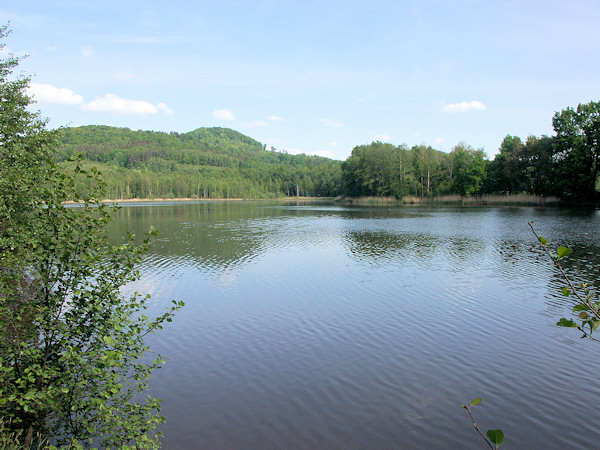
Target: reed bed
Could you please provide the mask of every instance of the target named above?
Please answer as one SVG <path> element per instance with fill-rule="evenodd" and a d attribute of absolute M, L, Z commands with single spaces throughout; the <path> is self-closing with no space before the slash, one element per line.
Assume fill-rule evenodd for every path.
<path fill-rule="evenodd" d="M 545 206 L 558 205 L 561 201 L 556 197 L 544 197 L 532 195 L 493 195 L 471 196 L 448 195 L 431 198 L 433 199 L 423 199 L 425 204 L 447 204 L 470 205 L 489 205 L 512 206 Z"/>
<path fill-rule="evenodd" d="M 359 206 L 395 206 L 400 205 L 400 201 L 396 198 L 391 196 L 385 197 L 366 196 L 364 197 L 348 197 L 342 198 L 342 202 L 346 205 Z"/>
<path fill-rule="evenodd" d="M 478 206 L 486 205 L 495 206 L 555 206 L 560 204 L 560 199 L 556 197 L 543 197 L 532 195 L 487 195 L 477 196 L 443 195 L 445 196 L 432 197 L 406 196 L 399 200 L 394 197 L 373 197 L 369 196 L 361 197 L 347 197 L 335 200 L 341 200 L 345 205 L 358 206 L 388 206 L 411 205 L 445 205 Z"/>

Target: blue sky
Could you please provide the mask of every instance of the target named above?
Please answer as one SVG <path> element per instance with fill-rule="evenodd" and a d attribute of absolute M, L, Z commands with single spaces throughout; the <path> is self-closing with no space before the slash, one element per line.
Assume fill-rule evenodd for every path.
<path fill-rule="evenodd" d="M 552 116 L 557 110 L 600 99 L 600 1 L 310 1 L 221 1 L 4 0 L 0 6 L 0 24 L 10 21 L 11 35 L 3 42 L 15 55 L 29 54 L 20 66 L 24 73 L 32 75 L 32 91 L 43 114 L 50 118 L 50 126 L 100 124 L 148 130 L 187 132 L 202 126 L 230 127 L 278 149 L 346 159 L 354 146 L 377 140 L 406 145 L 424 144 L 448 152 L 461 140 L 493 157 L 505 135 L 552 134 Z"/>

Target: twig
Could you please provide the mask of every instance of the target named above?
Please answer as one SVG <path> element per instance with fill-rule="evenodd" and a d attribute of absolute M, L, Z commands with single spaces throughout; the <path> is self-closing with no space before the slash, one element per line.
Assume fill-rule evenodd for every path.
<path fill-rule="evenodd" d="M 488 439 L 482 432 L 478 426 L 474 417 L 471 410 L 469 405 L 462 405 L 468 412 L 472 420 L 474 428 L 476 429 L 479 434 L 484 440 L 488 446 L 492 449 L 494 449 L 494 448 Z"/>

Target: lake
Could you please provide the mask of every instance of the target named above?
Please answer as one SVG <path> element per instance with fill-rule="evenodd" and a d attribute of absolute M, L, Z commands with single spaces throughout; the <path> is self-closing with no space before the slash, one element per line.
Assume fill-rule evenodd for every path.
<path fill-rule="evenodd" d="M 167 364 L 153 375 L 150 393 L 163 399 L 165 448 L 485 448 L 461 404 L 480 396 L 484 401 L 473 409 L 481 429 L 500 428 L 506 433 L 506 448 L 594 448 L 600 438 L 594 410 L 600 399 L 600 385 L 595 381 L 600 369 L 600 344 L 580 337 L 580 331 L 555 326 L 560 317 L 571 317 L 572 302 L 560 293 L 563 283 L 526 224 L 534 219 L 536 230 L 552 243 L 574 248 L 564 266 L 578 280 L 600 284 L 600 211 L 518 208 L 349 208 L 323 203 L 202 203 L 129 205 L 119 211 L 110 233 L 115 238 L 128 230 L 141 233 L 153 224 L 160 232 L 140 269 L 142 278 L 124 290 L 151 294 L 150 313 L 159 314 L 173 298 L 187 304 L 161 332 L 147 340 L 153 349 L 167 357 Z"/>

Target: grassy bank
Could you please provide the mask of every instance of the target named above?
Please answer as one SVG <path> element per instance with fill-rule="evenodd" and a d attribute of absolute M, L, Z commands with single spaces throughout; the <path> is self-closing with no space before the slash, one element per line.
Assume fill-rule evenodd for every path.
<path fill-rule="evenodd" d="M 428 198 L 423 198 L 415 196 L 409 196 L 398 199 L 394 197 L 344 197 L 339 199 L 343 204 L 351 206 L 389 206 L 412 205 L 446 205 L 469 206 L 483 206 L 487 205 L 494 206 L 557 206 L 561 204 L 560 200 L 556 197 L 542 197 L 531 195 L 488 195 L 476 196 L 447 195 L 443 196 Z"/>

